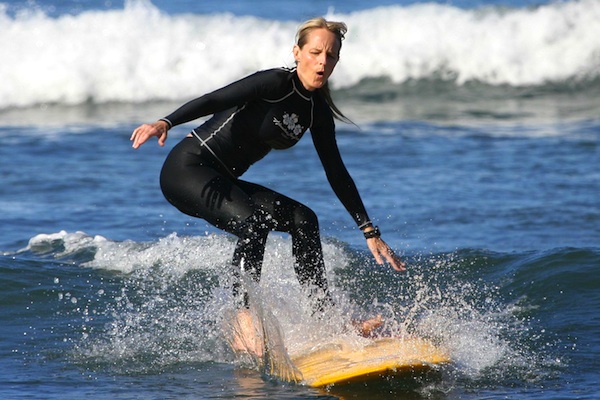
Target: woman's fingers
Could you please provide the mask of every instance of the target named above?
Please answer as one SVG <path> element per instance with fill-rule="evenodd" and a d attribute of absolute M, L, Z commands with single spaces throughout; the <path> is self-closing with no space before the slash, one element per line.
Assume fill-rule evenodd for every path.
<path fill-rule="evenodd" d="M 401 272 L 406 270 L 406 265 L 391 249 L 382 239 L 378 238 L 373 238 L 366 240 L 369 248 L 373 254 L 378 264 L 383 264 L 383 259 L 385 259 L 391 266 L 395 271 Z"/>
<path fill-rule="evenodd" d="M 158 137 L 158 144 L 163 147 L 167 138 L 167 130 L 163 121 L 159 121 L 152 124 L 145 124 L 141 125 L 134 130 L 129 140 L 133 141 L 132 147 L 136 149 L 140 147 L 143 144 L 150 138 L 154 136 Z"/>

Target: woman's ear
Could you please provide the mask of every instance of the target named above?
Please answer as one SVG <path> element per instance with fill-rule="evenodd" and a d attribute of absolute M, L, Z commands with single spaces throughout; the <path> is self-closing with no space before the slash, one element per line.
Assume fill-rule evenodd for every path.
<path fill-rule="evenodd" d="M 296 62 L 298 62 L 300 57 L 300 47 L 297 45 L 295 45 L 293 49 L 293 51 L 294 57 Z"/>

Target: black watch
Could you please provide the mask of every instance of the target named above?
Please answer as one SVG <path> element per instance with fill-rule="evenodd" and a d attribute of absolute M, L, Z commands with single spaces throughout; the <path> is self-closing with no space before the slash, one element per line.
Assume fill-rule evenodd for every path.
<path fill-rule="evenodd" d="M 381 235 L 381 233 L 378 227 L 379 226 L 374 226 L 374 229 L 369 231 L 363 232 L 365 239 L 375 238 L 379 238 Z"/>

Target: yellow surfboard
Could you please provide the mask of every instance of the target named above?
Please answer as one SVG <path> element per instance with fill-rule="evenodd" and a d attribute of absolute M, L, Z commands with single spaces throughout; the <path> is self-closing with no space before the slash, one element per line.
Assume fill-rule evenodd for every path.
<path fill-rule="evenodd" d="M 358 345 L 340 341 L 326 344 L 306 353 L 291 356 L 291 361 L 301 375 L 302 383 L 312 387 L 319 387 L 360 382 L 396 375 L 421 373 L 430 369 L 434 366 L 450 362 L 449 356 L 442 350 L 426 340 L 418 338 L 383 338 L 369 341 L 365 344 Z"/>
<path fill-rule="evenodd" d="M 287 351 L 277 319 L 260 308 L 239 312 L 235 317 L 229 319 L 228 339 L 235 352 L 251 356 L 255 361 L 256 366 L 267 375 L 285 381 L 303 384 L 313 387 L 317 387 L 362 382 L 400 375 L 414 376 L 429 371 L 432 367 L 451 362 L 447 353 L 427 340 L 416 337 L 398 337 L 371 339 L 352 337 L 340 337 L 321 342 L 313 347 L 296 350 L 291 354 Z"/>

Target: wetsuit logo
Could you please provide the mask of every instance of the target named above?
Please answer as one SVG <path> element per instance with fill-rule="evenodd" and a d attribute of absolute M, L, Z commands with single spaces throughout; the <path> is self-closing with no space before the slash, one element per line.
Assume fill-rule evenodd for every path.
<path fill-rule="evenodd" d="M 286 112 L 283 116 L 283 123 L 276 118 L 272 119 L 276 126 L 280 127 L 283 131 L 285 137 L 290 138 L 295 140 L 299 140 L 299 136 L 304 132 L 304 127 L 298 124 L 299 118 L 297 114 L 293 113 L 291 115 Z"/>

